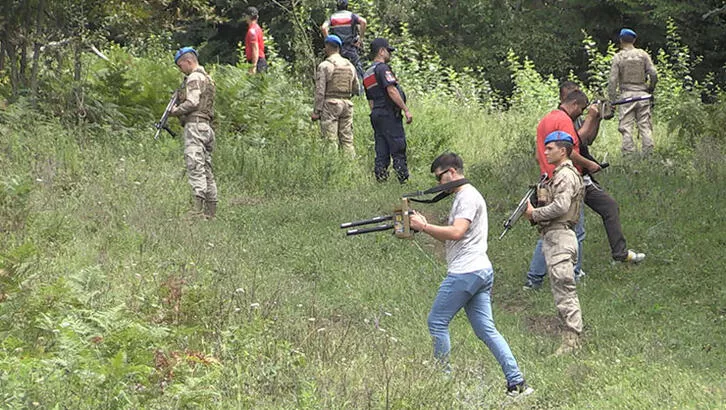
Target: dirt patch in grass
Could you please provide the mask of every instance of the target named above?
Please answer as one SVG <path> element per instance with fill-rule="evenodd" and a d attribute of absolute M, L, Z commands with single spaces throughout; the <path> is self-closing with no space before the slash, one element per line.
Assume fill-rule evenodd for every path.
<path fill-rule="evenodd" d="M 526 317 L 525 322 L 528 330 L 533 333 L 541 335 L 552 336 L 556 336 L 560 334 L 561 330 L 561 322 L 557 316 L 543 315 L 534 315 Z"/>
<path fill-rule="evenodd" d="M 518 314 L 527 311 L 531 310 L 533 308 L 533 304 L 526 296 L 521 294 L 521 292 L 513 292 L 512 294 L 502 295 L 507 297 L 497 297 L 494 301 L 500 308 L 507 312 L 511 314 Z"/>

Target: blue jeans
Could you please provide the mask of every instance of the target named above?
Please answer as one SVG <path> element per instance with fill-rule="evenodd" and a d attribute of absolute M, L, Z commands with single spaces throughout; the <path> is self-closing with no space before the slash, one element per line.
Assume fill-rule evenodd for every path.
<path fill-rule="evenodd" d="M 490 296 L 493 283 L 493 270 L 487 269 L 464 274 L 448 274 L 441 284 L 428 317 L 428 327 L 433 339 L 435 358 L 443 364 L 448 366 L 448 358 L 450 351 L 449 323 L 460 309 L 464 308 L 470 323 L 475 333 L 487 346 L 501 366 L 509 386 L 522 382 L 524 379 L 515 359 L 506 341 L 496 329 L 493 318 Z"/>
<path fill-rule="evenodd" d="M 527 275 L 527 279 L 534 285 L 541 285 L 547 273 L 546 264 L 542 249 L 542 239 L 540 238 L 537 242 L 529 268 Z M 578 243 L 578 248 L 577 261 L 574 267 L 574 272 L 580 272 L 582 263 L 583 247 L 583 243 L 586 236 L 584 222 L 584 206 L 581 206 L 580 218 L 574 229 Z"/>

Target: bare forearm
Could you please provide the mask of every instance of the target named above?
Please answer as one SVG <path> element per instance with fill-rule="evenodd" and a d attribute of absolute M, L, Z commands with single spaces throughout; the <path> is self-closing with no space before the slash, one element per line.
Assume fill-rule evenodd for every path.
<path fill-rule="evenodd" d="M 570 157 L 574 165 L 575 165 L 583 169 L 586 169 L 590 171 L 597 169 L 599 166 L 598 164 L 592 161 L 587 159 L 577 152 L 573 151 Z"/>
<path fill-rule="evenodd" d="M 598 115 L 588 115 L 585 120 L 582 126 L 578 131 L 579 136 L 586 145 L 591 145 L 594 141 L 598 133 L 600 124 L 600 119 Z"/>

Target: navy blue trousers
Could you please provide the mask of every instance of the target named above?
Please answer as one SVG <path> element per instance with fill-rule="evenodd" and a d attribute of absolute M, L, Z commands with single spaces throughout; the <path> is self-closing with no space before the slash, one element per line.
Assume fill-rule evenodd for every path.
<path fill-rule="evenodd" d="M 376 152 L 374 170 L 377 181 L 385 181 L 388 177 L 388 168 L 392 160 L 393 164 L 393 168 L 397 174 L 399 182 L 403 183 L 408 179 L 409 175 L 406 156 L 406 140 L 402 117 L 391 111 L 386 109 L 374 109 L 370 115 L 371 123 L 374 130 L 375 152 Z"/>

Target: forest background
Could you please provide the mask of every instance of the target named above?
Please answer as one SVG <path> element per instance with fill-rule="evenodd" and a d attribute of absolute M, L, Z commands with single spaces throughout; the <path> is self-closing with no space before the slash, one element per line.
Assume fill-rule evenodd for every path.
<path fill-rule="evenodd" d="M 726 292 L 723 283 L 726 219 L 722 206 L 726 181 L 726 104 L 723 99 L 725 2 L 609 1 L 351 1 L 351 8 L 369 20 L 368 40 L 383 34 L 398 48 L 392 64 L 409 97 L 415 122 L 407 127 L 410 185 L 378 184 L 372 176 L 373 144 L 366 102 L 355 98 L 356 161 L 333 156 L 308 118 L 312 108 L 312 73 L 323 54 L 319 26 L 334 7 L 331 1 L 275 1 L 254 3 L 266 32 L 271 71 L 263 76 L 249 76 L 242 56 L 243 12 L 250 2 L 183 0 L 13 0 L 4 2 L 0 22 L 0 408 L 723 408 L 726 402 Z M 600 219 L 587 210 L 586 278 L 578 287 L 585 317 L 585 347 L 577 356 L 552 357 L 560 338 L 551 293 L 521 290 L 537 232 L 523 223 L 499 242 L 493 237 L 538 171 L 533 159 L 534 130 L 539 119 L 556 105 L 558 81 L 577 79 L 592 98 L 603 93 L 617 32 L 624 25 L 636 30 L 660 72 L 654 112 L 656 151 L 650 158 L 622 159 L 616 121 L 604 121 L 592 152 L 613 165 L 598 178 L 619 202 L 628 245 L 649 255 L 642 266 L 613 265 Z M 501 371 L 461 314 L 452 322 L 454 376 L 442 377 L 432 365 L 426 315 L 445 268 L 442 245 L 421 234 L 407 242 L 380 233 L 345 239 L 337 223 L 388 213 L 402 193 L 431 186 L 430 161 L 444 150 L 459 152 L 466 161 L 466 175 L 487 199 L 491 232 L 489 254 L 497 271 L 492 303 L 499 329 L 507 339 L 536 394 L 516 403 L 505 398 Z M 194 45 L 217 84 L 215 169 L 222 197 L 216 221 L 199 221 L 185 217 L 189 199 L 179 138 L 153 140 L 154 126 L 182 77 L 173 63 L 173 52 L 182 45 Z M 449 201 L 418 209 L 432 221 L 444 221 Z"/>

